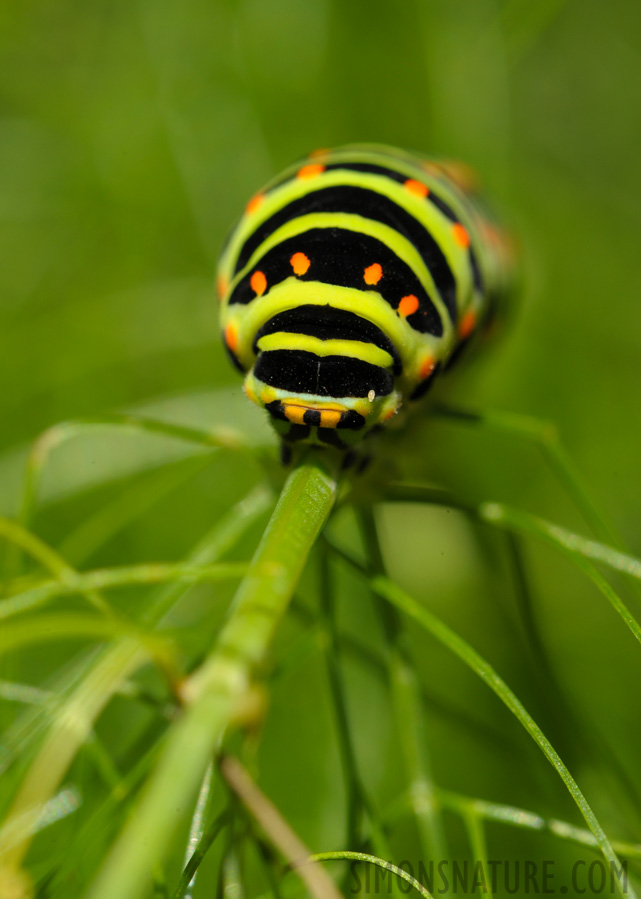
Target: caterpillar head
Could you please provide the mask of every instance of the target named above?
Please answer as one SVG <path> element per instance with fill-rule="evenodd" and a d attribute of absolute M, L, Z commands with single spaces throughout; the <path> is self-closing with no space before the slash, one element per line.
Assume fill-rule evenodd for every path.
<path fill-rule="evenodd" d="M 287 441 L 299 440 L 344 448 L 356 444 L 376 426 L 394 415 L 402 399 L 395 386 L 396 359 L 392 344 L 375 325 L 349 310 L 327 303 L 306 303 L 286 308 L 275 307 L 275 313 L 259 322 L 234 317 L 233 309 L 225 328 L 225 344 L 236 365 L 245 372 L 245 391 L 249 399 L 267 410 L 277 431 Z"/>

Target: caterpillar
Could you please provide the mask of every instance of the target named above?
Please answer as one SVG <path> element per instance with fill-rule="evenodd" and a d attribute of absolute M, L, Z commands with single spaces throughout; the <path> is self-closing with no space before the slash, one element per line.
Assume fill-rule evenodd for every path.
<path fill-rule="evenodd" d="M 224 344 L 232 362 L 245 376 L 244 389 L 250 400 L 265 408 L 286 445 L 297 441 L 349 449 L 404 409 L 411 409 L 428 391 L 436 378 L 506 299 L 511 283 L 508 244 L 476 195 L 474 172 L 462 164 L 415 156 L 390 147 L 356 145 L 317 151 L 285 171 L 251 198 L 224 246 L 219 263 L 217 283 Z"/>

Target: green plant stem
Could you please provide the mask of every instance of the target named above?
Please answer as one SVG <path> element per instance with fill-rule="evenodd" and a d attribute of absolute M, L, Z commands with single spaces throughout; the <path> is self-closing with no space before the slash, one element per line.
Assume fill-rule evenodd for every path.
<path fill-rule="evenodd" d="M 179 581 L 185 583 L 212 582 L 243 576 L 247 569 L 246 563 L 226 563 L 197 566 L 180 563 L 148 563 L 140 565 L 117 567 L 86 572 L 67 577 L 64 581 L 48 581 L 6 599 L 0 603 L 0 620 L 42 605 L 64 595 L 85 594 L 98 589 L 106 589 L 127 586 L 141 586 Z"/>
<path fill-rule="evenodd" d="M 483 740 L 496 753 L 503 751 L 508 754 L 514 751 L 515 747 L 505 735 L 474 716 L 465 707 L 453 708 L 451 701 L 446 703 L 435 693 L 428 690 L 422 682 L 419 686 L 421 704 L 466 732 L 472 731 L 478 738 Z M 368 644 L 350 635 L 341 634 L 340 639 L 343 651 L 364 666 L 382 682 L 388 681 L 387 661 Z M 305 635 L 306 647 L 299 646 L 291 653 L 287 664 L 281 663 L 275 672 L 275 676 L 281 676 L 301 662 L 319 651 L 318 641 L 312 635 Z M 303 622 L 311 626 L 315 623 L 315 619 L 303 605 L 294 600 L 291 609 Z"/>
<path fill-rule="evenodd" d="M 506 545 L 519 611 L 529 646 L 532 652 L 543 687 L 557 697 L 557 701 L 549 710 L 558 733 L 564 736 L 568 747 L 571 743 L 582 743 L 595 759 L 605 764 L 605 770 L 611 769 L 616 778 L 616 783 L 619 789 L 619 801 L 625 803 L 638 821 L 641 806 L 638 790 L 618 758 L 615 751 L 603 734 L 593 728 L 589 734 L 586 730 L 585 725 L 572 704 L 568 702 L 551 663 L 534 612 L 534 606 L 525 566 L 521 535 L 512 530 L 505 530 Z M 627 610 L 619 607 L 619 597 L 588 561 L 582 559 L 579 566 L 609 600 L 619 614 L 625 619 Z M 577 563 L 576 557 L 572 560 Z"/>
<path fill-rule="evenodd" d="M 561 443 L 556 426 L 549 422 L 525 415 L 495 410 L 476 411 L 438 404 L 432 410 L 435 415 L 461 424 L 492 429 L 528 440 L 538 447 L 550 468 L 568 494 L 588 525 L 599 539 L 622 548 L 622 540 L 611 523 L 605 519 L 588 490 L 577 468 Z"/>
<path fill-rule="evenodd" d="M 237 721 L 258 666 L 269 649 L 276 629 L 287 607 L 311 549 L 334 504 L 337 490 L 336 480 L 316 464 L 303 464 L 291 472 L 247 574 L 238 590 L 226 623 L 210 655 L 184 686 L 185 712 L 172 727 L 157 766 L 148 783 L 134 815 L 122 831 L 88 894 L 91 899 L 136 899 L 149 882 L 151 870 L 167 846 L 175 829 L 177 809 L 192 803 L 212 754 L 219 745 L 227 729 Z"/>
<path fill-rule="evenodd" d="M 570 772 L 550 742 L 516 696 L 488 662 L 464 640 L 427 609 L 389 580 L 381 576 L 369 577 L 361 565 L 339 550 L 339 555 L 364 576 L 372 589 L 411 617 L 457 656 L 483 680 L 519 721 L 539 747 L 562 780 L 593 835 L 606 861 L 620 869 L 621 865 L 606 834 Z M 626 896 L 636 897 L 630 885 Z M 617 887 L 623 895 L 621 884 L 617 882 Z"/>
<path fill-rule="evenodd" d="M 425 716 L 421 701 L 419 681 L 406 641 L 401 620 L 394 607 L 387 603 L 381 604 L 378 598 L 379 613 L 388 649 L 388 664 L 394 710 L 406 771 L 410 784 L 410 795 L 423 857 L 440 860 L 448 857 L 443 827 L 430 768 L 430 759 L 424 725 Z M 357 509 L 361 532 L 372 572 L 384 576 L 385 568 L 374 512 L 371 506 L 364 506 Z"/>
<path fill-rule="evenodd" d="M 594 566 L 590 560 L 596 561 L 636 578 L 641 578 L 641 560 L 623 553 L 597 542 L 589 540 L 541 519 L 496 503 L 484 503 L 477 509 L 481 520 L 517 533 L 534 536 L 565 553 L 579 569 L 583 571 L 610 603 L 637 640 L 641 643 L 641 626 L 609 583 Z"/>
<path fill-rule="evenodd" d="M 209 805 L 212 791 L 213 771 L 213 763 L 210 763 L 206 770 L 199 792 L 190 827 L 185 857 L 185 866 L 182 881 L 196 850 L 203 838 L 205 830 L 205 820 L 207 809 Z M 195 885 L 199 863 L 194 866 L 191 876 L 183 886 L 184 895 L 191 894 Z M 207 852 L 206 848 L 202 856 Z"/>
<path fill-rule="evenodd" d="M 556 682 L 540 631 L 534 609 L 532 593 L 527 573 L 523 547 L 519 536 L 508 530 L 505 534 L 505 545 L 510 574 L 517 611 L 523 627 L 525 637 L 529 648 L 540 672 L 551 684 Z"/>
<path fill-rule="evenodd" d="M 50 547 L 20 524 L 5 518 L 0 518 L 0 536 L 9 541 L 9 547 L 18 550 L 25 551 L 51 573 L 61 585 L 76 583 L 77 573 L 60 554 Z M 91 605 L 104 614 L 113 614 L 112 610 L 108 603 L 97 593 L 95 588 L 90 586 L 79 590 Z M 0 609 L 6 608 L 6 600 L 0 604 Z"/>
<path fill-rule="evenodd" d="M 29 527 L 37 504 L 43 473 L 52 451 L 56 448 L 90 429 L 116 427 L 176 439 L 206 449 L 229 449 L 245 451 L 249 458 L 263 460 L 260 453 L 251 452 L 242 434 L 232 428 L 222 427 L 206 431 L 125 413 L 115 413 L 106 415 L 64 422 L 55 425 L 44 432 L 34 441 L 26 463 L 18 520 L 25 528 Z M 19 546 L 11 546 L 6 555 L 6 573 L 9 578 L 19 573 L 21 560 Z"/>
<path fill-rule="evenodd" d="M 220 771 L 230 788 L 284 859 L 290 869 L 297 874 L 313 899 L 342 899 L 340 892 L 320 865 L 306 865 L 310 854 L 308 849 L 275 805 L 261 790 L 238 760 L 232 756 L 223 756 L 219 762 Z"/>
<path fill-rule="evenodd" d="M 222 899 L 229 897 L 236 899 L 245 899 L 246 893 L 243 876 L 241 860 L 242 836 L 238 836 L 231 833 L 227 849 L 224 854 L 220 871 L 221 877 L 221 895 Z"/>
<path fill-rule="evenodd" d="M 155 504 L 211 465 L 215 453 L 206 453 L 166 464 L 146 475 L 141 475 L 113 499 L 87 517 L 63 539 L 58 548 L 60 555 L 77 566 L 83 563 L 114 536 L 134 521 L 143 517 Z"/>
<path fill-rule="evenodd" d="M 627 550 L 626 544 L 614 525 L 602 512 L 592 496 L 584 479 L 560 440 L 557 428 L 554 424 L 530 416 L 494 410 L 485 410 L 481 412 L 442 405 L 436 405 L 433 410 L 436 415 L 462 424 L 488 428 L 528 440 L 538 447 L 551 471 L 562 486 L 594 535 L 601 541 L 614 547 L 625 555 Z M 637 599 L 641 594 L 641 582 L 635 580 L 629 585 Z"/>
<path fill-rule="evenodd" d="M 283 899 L 279 880 L 281 873 L 278 869 L 278 864 L 274 851 L 270 845 L 253 829 L 251 833 L 251 837 L 268 883 L 272 899 Z"/>
<path fill-rule="evenodd" d="M 323 544 L 321 548 L 321 622 L 324 632 L 322 640 L 334 708 L 336 713 L 339 747 L 343 766 L 347 797 L 347 839 L 350 846 L 363 846 L 362 822 L 363 814 L 367 816 L 371 830 L 369 841 L 377 853 L 389 854 L 389 845 L 361 777 L 349 721 L 346 687 L 340 662 L 341 649 L 337 626 L 327 545 Z"/>
<path fill-rule="evenodd" d="M 504 504 L 489 502 L 481 504 L 476 511 L 480 519 L 515 532 L 545 539 L 548 543 L 566 551 L 567 553 L 601 563 L 613 569 L 641 581 L 641 559 L 602 543 L 584 537 L 536 516 L 525 513 Z"/>
<path fill-rule="evenodd" d="M 98 656 L 93 652 L 87 655 L 86 650 L 64 677 L 58 679 L 52 688 L 55 695 L 59 697 L 59 707 L 47 704 L 35 713 L 22 716 L 3 736 L 2 772 L 15 759 L 28 753 L 30 745 L 50 722 L 51 712 L 59 721 L 68 717 L 65 712 L 65 703 L 73 700 L 71 693 L 92 668 L 101 667 L 108 676 L 96 679 L 97 688 L 108 693 L 113 682 L 111 654 L 120 659 L 120 650 L 117 643 L 104 649 Z M 188 556 L 186 562 L 192 566 L 212 564 L 231 551 L 248 529 L 262 517 L 272 503 L 272 493 L 259 485 L 233 506 L 203 537 Z M 188 583 L 174 581 L 159 590 L 152 591 L 140 619 L 142 625 L 152 628 L 162 625 L 164 617 L 192 586 Z M 49 797 L 48 793 L 41 798 L 44 803 Z M 41 751 L 47 750 L 45 741 Z"/>
<path fill-rule="evenodd" d="M 596 541 L 591 540 L 540 518 L 499 503 L 485 502 L 477 506 L 465 503 L 441 490 L 422 485 L 399 485 L 393 484 L 386 490 L 385 497 L 386 501 L 430 503 L 456 508 L 487 524 L 518 534 L 532 536 L 545 542 L 564 553 L 569 558 L 588 576 L 608 600 L 636 638 L 641 642 L 641 626 L 613 588 L 590 562 L 596 562 L 641 581 L 641 559 Z"/>
<path fill-rule="evenodd" d="M 273 492 L 260 485 L 253 489 L 242 499 L 233 506 L 199 542 L 188 556 L 187 563 L 193 566 L 208 565 L 220 559 L 234 547 L 251 526 L 255 524 L 267 511 L 274 502 Z M 157 626 L 174 605 L 185 594 L 185 585 L 179 581 L 169 584 L 155 596 L 141 617 L 142 622 L 151 626 Z"/>
<path fill-rule="evenodd" d="M 108 699 L 149 657 L 139 642 L 123 637 L 105 659 L 105 664 L 97 666 L 86 675 L 66 705 L 64 720 L 59 716 L 47 737 L 43 748 L 31 765 L 8 813 L 0 835 L 0 880 L 4 873 L 18 870 L 34 832 L 34 826 L 43 804 L 53 793 L 70 765 L 78 748 L 89 736 L 91 726 L 103 709 Z M 15 822 L 20 822 L 21 828 L 18 840 L 13 837 Z"/>
<path fill-rule="evenodd" d="M 172 895 L 172 899 L 182 899 L 186 893 L 196 875 L 198 868 L 224 826 L 230 819 L 230 812 L 225 808 L 210 824 L 203 832 L 183 871 L 178 884 Z"/>
<path fill-rule="evenodd" d="M 326 668 L 336 719 L 338 742 L 346 791 L 347 816 L 346 837 L 347 845 L 356 847 L 361 845 L 361 825 L 362 813 L 366 805 L 351 734 L 344 684 L 340 668 L 340 649 L 338 639 L 330 568 L 327 547 L 323 545 L 321 549 L 320 572 L 321 626 L 323 630 L 323 645 Z"/>
<path fill-rule="evenodd" d="M 44 723 L 52 719 L 48 732 L 18 791 L 3 826 L 11 828 L 14 820 L 25 820 L 22 841 L 13 847 L 11 855 L 2 858 L 0 866 L 17 869 L 28 849 L 33 833 L 27 821 L 54 793 L 93 724 L 114 694 L 123 688 L 130 676 L 149 660 L 150 654 L 141 643 L 138 628 L 136 640 L 128 636 L 119 638 L 96 658 L 92 655 L 79 661 L 61 688 L 61 704 L 52 708 L 47 704 L 40 713 L 40 721 L 31 723 L 29 728 L 38 736 Z M 271 495 L 262 488 L 257 488 L 238 503 L 203 538 L 188 559 L 191 566 L 212 563 L 232 548 L 246 531 L 266 510 Z M 155 628 L 186 591 L 184 583 L 175 581 L 169 584 L 154 597 L 142 618 L 149 628 Z M 15 758 L 29 749 L 19 730 L 18 736 L 4 735 L 6 754 Z M 92 626 L 94 637 L 99 627 L 106 631 L 124 627 L 121 622 L 95 617 L 78 627 Z M 151 649 L 158 643 L 159 636 L 145 632 L 146 642 Z M 65 623 L 61 616 L 55 616 L 63 631 L 69 632 L 70 622 Z M 43 631 L 51 631 L 53 622 L 43 626 Z M 10 630 L 6 624 L 2 632 L 7 639 Z M 2 856 L 2 842 L 0 838 L 0 856 Z M 9 758 L 2 760 L 8 765 Z"/>
<path fill-rule="evenodd" d="M 481 864 L 483 875 L 483 893 L 491 899 L 493 895 L 492 886 L 492 878 L 488 866 L 487 847 L 482 817 L 478 815 L 473 807 L 468 807 L 463 813 L 463 819 L 466 827 L 474 861 Z"/>
<path fill-rule="evenodd" d="M 110 638 L 123 638 L 153 659 L 163 667 L 173 667 L 175 659 L 174 648 L 166 636 L 156 633 L 152 633 L 115 618 L 75 613 L 60 613 L 38 616 L 33 619 L 21 618 L 4 624 L 0 632 L 0 656 L 6 652 L 57 640 L 88 638 L 103 640 Z"/>
<path fill-rule="evenodd" d="M 547 819 L 533 812 L 523 809 L 466 796 L 439 789 L 439 798 L 443 806 L 461 815 L 466 815 L 471 809 L 478 818 L 499 822 L 516 827 L 539 831 L 547 831 L 562 839 L 581 845 L 588 846 L 598 851 L 599 847 L 594 835 L 588 830 L 557 819 Z M 620 855 L 628 858 L 641 860 L 641 845 L 637 844 L 612 840 L 612 847 Z"/>
<path fill-rule="evenodd" d="M 418 881 L 406 871 L 381 858 L 364 853 L 351 851 L 332 851 L 330 852 L 318 853 L 309 857 L 308 862 L 335 861 L 343 861 L 347 860 L 356 861 L 361 861 L 366 863 L 375 865 L 385 870 L 389 871 L 396 876 L 410 884 L 425 899 L 433 899 L 432 894 Z"/>
<path fill-rule="evenodd" d="M 393 501 L 406 502 L 430 503 L 460 510 L 480 522 L 503 529 L 508 537 L 515 535 L 532 537 L 546 543 L 561 552 L 591 580 L 617 613 L 637 640 L 641 642 L 641 626 L 609 582 L 595 567 L 591 561 L 598 562 L 635 579 L 634 583 L 639 587 L 641 575 L 641 560 L 604 544 L 584 537 L 543 519 L 498 503 L 483 503 L 478 506 L 464 502 L 442 490 L 424 485 L 401 485 L 393 484 L 386 490 L 386 498 Z M 623 788 L 623 797 L 637 815 L 636 791 L 611 748 L 601 740 L 603 748 L 609 756 Z M 563 716 L 564 726 L 572 730 L 575 713 L 571 711 Z M 523 586 L 522 572 L 517 571 L 517 586 Z M 519 567 L 521 559 L 513 555 L 512 559 Z M 512 553 L 517 544 L 512 541 Z"/>
<path fill-rule="evenodd" d="M 62 861 L 53 854 L 50 865 L 52 870 L 52 895 L 56 895 L 56 890 L 63 896 L 77 863 L 77 857 L 99 859 L 100 845 L 105 843 L 106 835 L 113 833 L 120 815 L 126 815 L 133 801 L 133 796 L 146 775 L 151 769 L 160 752 L 162 742 L 158 740 L 136 760 L 132 767 L 124 773 L 116 789 L 112 790 L 107 797 L 92 813 L 81 831 L 77 833 L 74 839 L 74 853 L 67 854 Z M 96 834 L 101 834 L 100 840 L 96 840 Z"/>

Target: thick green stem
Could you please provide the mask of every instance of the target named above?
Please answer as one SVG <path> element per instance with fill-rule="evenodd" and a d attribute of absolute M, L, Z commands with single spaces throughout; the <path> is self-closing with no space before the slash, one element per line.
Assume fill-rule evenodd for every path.
<path fill-rule="evenodd" d="M 55 691 L 60 697 L 60 704 L 52 715 L 49 704 L 43 705 L 39 713 L 41 720 L 32 719 L 28 729 L 37 732 L 47 726 L 48 732 L 17 793 L 0 831 L 0 870 L 17 869 L 22 862 L 33 836 L 33 829 L 23 827 L 23 836 L 8 853 L 2 834 L 16 820 L 27 822 L 30 816 L 37 815 L 59 786 L 73 759 L 86 738 L 86 734 L 114 694 L 136 670 L 148 661 L 154 641 L 142 641 L 134 628 L 132 633 L 122 636 L 97 656 L 92 654 L 76 663 L 67 681 L 58 684 Z M 258 487 L 233 508 L 203 539 L 188 558 L 188 563 L 194 566 L 210 564 L 226 554 L 267 507 L 270 495 Z M 105 627 L 104 635 L 116 633 L 119 622 L 93 618 L 78 622 L 77 617 L 57 615 L 46 620 L 40 615 L 43 636 L 57 631 L 69 635 L 74 625 L 78 633 L 88 630 L 95 636 L 98 628 Z M 163 616 L 179 601 L 186 588 L 184 583 L 175 581 L 153 598 L 151 605 L 144 611 L 143 620 L 153 628 L 162 623 Z M 4 734 L 5 765 L 24 752 L 29 744 L 20 736 L 21 728 L 17 722 L 15 735 L 10 731 Z M 19 637 L 21 621 L 3 625 L 2 635 Z M 33 636 L 33 622 L 22 621 L 23 634 Z M 3 610 L 10 600 L 3 600 Z"/>
<path fill-rule="evenodd" d="M 183 692 L 186 704 L 184 715 L 172 728 L 157 767 L 144 792 L 135 814 L 123 830 L 89 893 L 90 899 L 136 899 L 150 881 L 154 866 L 168 845 L 183 810 L 187 810 L 193 801 L 209 760 L 229 727 L 243 714 L 243 707 L 257 667 L 269 649 L 276 629 L 287 607 L 311 549 L 334 504 L 337 482 L 315 464 L 303 464 L 291 473 L 245 578 L 238 590 L 226 623 L 209 657 L 187 682 Z"/>

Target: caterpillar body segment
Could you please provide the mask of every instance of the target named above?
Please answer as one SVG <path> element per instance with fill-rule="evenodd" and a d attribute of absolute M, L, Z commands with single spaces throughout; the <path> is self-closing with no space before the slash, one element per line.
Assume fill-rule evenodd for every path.
<path fill-rule="evenodd" d="M 420 158 L 392 148 L 364 145 L 317 152 L 286 171 L 252 197 L 223 249 L 217 274 L 224 344 L 233 362 L 245 375 L 245 392 L 251 400 L 266 409 L 286 443 L 302 441 L 348 449 L 390 419 L 403 407 L 411 409 L 427 392 L 437 376 L 508 295 L 512 280 L 508 244 L 477 198 L 473 172 L 460 164 Z"/>

